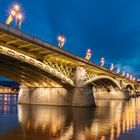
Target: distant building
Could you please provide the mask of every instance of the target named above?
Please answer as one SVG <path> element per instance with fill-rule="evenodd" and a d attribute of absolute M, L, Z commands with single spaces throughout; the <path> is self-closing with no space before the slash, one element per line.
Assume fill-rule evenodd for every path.
<path fill-rule="evenodd" d="M 6 93 L 17 92 L 19 90 L 19 86 L 20 84 L 16 82 L 12 81 L 0 81 L 0 93 Z"/>

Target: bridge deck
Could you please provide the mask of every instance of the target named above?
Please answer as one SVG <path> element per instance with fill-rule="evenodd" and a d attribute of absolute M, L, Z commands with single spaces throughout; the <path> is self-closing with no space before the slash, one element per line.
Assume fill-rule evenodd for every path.
<path fill-rule="evenodd" d="M 25 33 L 12 27 L 6 25 L 2 23 L 0 23 L 0 44 L 8 47 L 23 53 L 28 53 L 28 55 L 29 55 L 36 58 L 37 59 L 42 60 L 42 58 L 47 57 L 47 59 L 55 60 L 71 65 L 81 65 L 84 67 L 88 68 L 89 70 L 99 72 L 106 75 L 111 76 L 118 79 L 127 80 L 130 82 L 130 80 L 129 79 L 125 79 L 124 77 L 109 70 L 86 60 L 69 52 L 59 48 L 35 37 Z"/>

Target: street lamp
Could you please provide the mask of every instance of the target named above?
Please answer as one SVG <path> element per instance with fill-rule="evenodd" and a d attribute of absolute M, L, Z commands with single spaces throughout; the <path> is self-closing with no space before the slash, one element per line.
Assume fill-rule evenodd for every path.
<path fill-rule="evenodd" d="M 60 35 L 58 37 L 58 47 L 61 48 L 64 46 L 65 40 L 64 36 Z"/>
<path fill-rule="evenodd" d="M 125 71 L 123 71 L 122 76 L 125 76 Z"/>
<path fill-rule="evenodd" d="M 116 73 L 120 73 L 120 69 L 119 66 Z"/>
<path fill-rule="evenodd" d="M 16 13 L 13 9 L 10 14 L 13 16 L 17 15 L 16 14 Z"/>
<path fill-rule="evenodd" d="M 6 22 L 7 26 L 8 25 L 13 21 L 15 22 L 15 27 L 20 29 L 22 23 L 23 17 L 22 13 L 21 15 L 20 6 L 17 4 L 13 6 L 11 10 L 10 14 L 7 19 Z"/>
<path fill-rule="evenodd" d="M 19 11 L 20 10 L 20 6 L 17 4 L 15 5 L 14 6 L 14 10 Z"/>
<path fill-rule="evenodd" d="M 105 61 L 103 57 L 101 59 L 101 66 L 103 67 L 105 63 Z"/>
<path fill-rule="evenodd" d="M 111 64 L 110 69 L 112 72 L 114 68 L 114 64 L 112 64 Z"/>
<path fill-rule="evenodd" d="M 130 80 L 132 80 L 133 76 L 131 74 L 130 76 Z"/>
<path fill-rule="evenodd" d="M 126 77 L 129 78 L 130 74 L 128 73 L 127 72 Z"/>
<path fill-rule="evenodd" d="M 91 50 L 89 48 L 86 53 L 86 57 L 85 58 L 86 60 L 90 60 L 91 56 Z"/>
<path fill-rule="evenodd" d="M 134 77 L 131 79 L 134 81 L 137 79 Z"/>

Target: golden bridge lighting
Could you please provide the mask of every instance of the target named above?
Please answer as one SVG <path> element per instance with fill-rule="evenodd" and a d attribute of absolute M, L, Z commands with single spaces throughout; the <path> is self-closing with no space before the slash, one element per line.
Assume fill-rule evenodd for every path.
<path fill-rule="evenodd" d="M 20 29 L 22 23 L 23 17 L 22 13 L 21 15 L 20 6 L 17 4 L 13 6 L 11 10 L 10 14 L 7 19 L 6 22 L 7 25 L 10 25 L 12 21 L 15 23 L 15 27 L 19 29 Z"/>
<path fill-rule="evenodd" d="M 105 61 L 103 57 L 101 59 L 101 66 L 103 67 L 105 63 Z"/>
<path fill-rule="evenodd" d="M 114 68 L 114 64 L 112 64 L 111 64 L 110 69 L 112 72 Z"/>
<path fill-rule="evenodd" d="M 64 46 L 65 40 L 64 36 L 60 35 L 58 37 L 58 47 L 61 48 Z"/>
<path fill-rule="evenodd" d="M 91 50 L 89 48 L 86 53 L 86 57 L 85 58 L 86 60 L 90 60 L 91 56 Z"/>

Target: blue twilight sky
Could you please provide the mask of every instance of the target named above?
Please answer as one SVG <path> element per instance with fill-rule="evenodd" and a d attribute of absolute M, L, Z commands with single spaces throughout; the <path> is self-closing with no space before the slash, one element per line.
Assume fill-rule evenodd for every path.
<path fill-rule="evenodd" d="M 91 48 L 93 55 L 91 61 L 94 61 L 96 63 L 100 63 L 100 59 L 102 56 L 105 57 L 106 67 L 109 67 L 110 63 L 114 63 L 116 67 L 119 65 L 121 69 L 131 72 L 135 75 L 139 76 L 140 64 L 140 26 L 140 0 L 19 0 L 15 1 L 9 0 L 0 0 L 0 22 L 4 22 L 6 19 L 11 6 L 15 3 L 19 3 L 23 9 L 24 13 L 24 21 L 22 27 L 22 31 L 29 33 L 55 45 L 57 44 L 56 38 L 59 33 L 63 33 L 66 38 L 66 43 L 64 49 L 82 57 L 85 57 L 85 53 L 87 48 Z"/>

